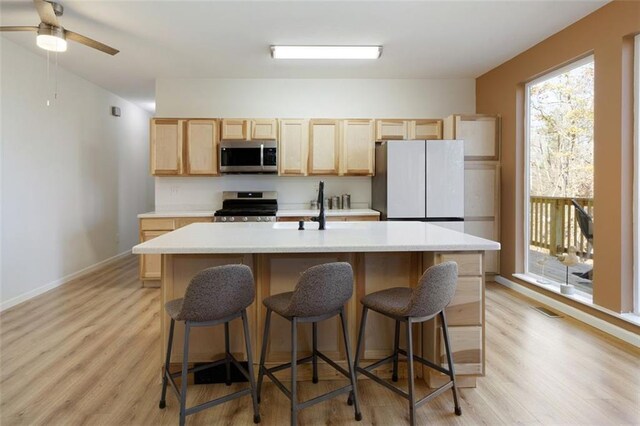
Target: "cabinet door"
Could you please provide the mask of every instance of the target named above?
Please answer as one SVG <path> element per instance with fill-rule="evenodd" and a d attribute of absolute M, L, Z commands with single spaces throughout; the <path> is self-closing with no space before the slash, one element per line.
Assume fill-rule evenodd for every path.
<path fill-rule="evenodd" d="M 191 175 L 216 175 L 218 171 L 218 125 L 216 120 L 189 120 L 187 123 L 187 173 Z"/>
<path fill-rule="evenodd" d="M 494 163 L 483 163 L 465 162 L 465 218 L 493 218 L 498 216 L 499 212 L 499 165 Z"/>
<path fill-rule="evenodd" d="M 375 141 L 373 120 L 345 120 L 343 124 L 343 133 L 342 146 L 340 160 L 340 173 L 344 175 L 374 175 L 374 159 Z"/>
<path fill-rule="evenodd" d="M 170 119 L 153 119 L 151 123 L 151 157 L 150 162 L 151 174 L 156 175 L 178 175 L 183 173 L 182 159 L 183 139 L 183 130 L 184 120 Z"/>
<path fill-rule="evenodd" d="M 409 127 L 410 129 L 410 139 L 427 140 L 433 140 L 442 139 L 442 120 L 436 119 L 424 119 L 422 120 L 416 120 L 412 121 Z"/>
<path fill-rule="evenodd" d="M 454 126 L 454 139 L 461 139 L 465 141 L 465 160 L 499 160 L 499 140 L 500 136 L 499 127 L 499 118 L 495 116 L 463 115 L 456 115 Z"/>
<path fill-rule="evenodd" d="M 303 176 L 307 174 L 308 145 L 309 143 L 309 124 L 308 120 L 280 120 L 279 124 L 280 128 L 280 136 L 278 154 L 278 165 L 279 175 L 294 175 Z"/>
<path fill-rule="evenodd" d="M 308 173 L 318 175 L 338 175 L 340 136 L 340 122 L 336 120 L 310 120 L 309 164 Z"/>
<path fill-rule="evenodd" d="M 222 119 L 221 124 L 221 139 L 228 140 L 247 140 L 249 135 L 248 132 L 249 123 L 247 120 L 239 119 Z"/>
<path fill-rule="evenodd" d="M 258 140 L 277 140 L 277 121 L 274 119 L 255 119 L 251 121 L 251 139 Z"/>
<path fill-rule="evenodd" d="M 495 241 L 500 241 L 500 232 L 497 219 L 493 218 L 486 219 L 465 219 L 464 226 L 464 232 L 471 235 Z M 486 274 L 497 274 L 500 272 L 499 265 L 499 251 L 486 251 L 484 258 L 484 266 Z"/>
<path fill-rule="evenodd" d="M 409 136 L 408 130 L 409 122 L 404 120 L 376 120 L 376 140 L 380 141 L 391 140 L 404 140 L 409 139 L 408 134 Z"/>
<path fill-rule="evenodd" d="M 142 254 L 140 260 L 140 280 L 159 280 L 161 277 L 161 254 Z M 171 231 L 142 231 L 141 236 L 142 242 L 145 242 Z"/>

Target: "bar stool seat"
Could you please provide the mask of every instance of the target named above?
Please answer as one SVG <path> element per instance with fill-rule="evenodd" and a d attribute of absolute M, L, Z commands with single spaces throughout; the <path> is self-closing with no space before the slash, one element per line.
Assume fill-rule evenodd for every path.
<path fill-rule="evenodd" d="M 285 317 L 290 317 L 286 314 L 290 304 L 293 292 L 286 292 L 267 297 L 263 300 L 263 304 L 269 309 L 278 314 Z"/>
<path fill-rule="evenodd" d="M 254 423 L 259 423 L 260 419 L 253 368 L 252 354 L 246 309 L 253 303 L 255 296 L 255 287 L 251 269 L 245 265 L 225 265 L 206 269 L 195 275 L 186 288 L 185 297 L 170 301 L 165 304 L 165 309 L 171 320 L 163 376 L 162 391 L 159 407 L 162 409 L 166 407 L 166 392 L 169 384 L 174 391 L 180 403 L 180 412 L 179 425 L 184 426 L 187 416 L 236 398 L 251 395 L 253 404 Z M 249 387 L 192 407 L 186 407 L 188 374 L 225 364 L 226 370 L 226 384 L 231 385 L 231 364 L 234 364 L 249 382 Z M 225 357 L 201 366 L 188 367 L 190 330 L 194 327 L 209 327 L 224 324 L 225 344 Z M 246 370 L 230 351 L 229 322 L 240 317 L 243 324 L 244 338 L 248 364 Z M 178 321 L 184 322 L 184 332 L 182 370 L 178 372 L 170 372 L 175 323 Z M 181 377 L 180 390 L 174 379 Z"/>
<path fill-rule="evenodd" d="M 297 425 L 297 413 L 303 409 L 345 393 L 350 393 L 352 402 L 355 406 L 355 419 L 359 421 L 362 417 L 358 401 L 354 367 L 351 362 L 348 334 L 344 304 L 351 298 L 353 291 L 353 271 L 349 263 L 335 262 L 315 266 L 308 269 L 302 274 L 293 292 L 282 293 L 265 298 L 263 303 L 267 309 L 264 329 L 257 389 L 259 401 L 261 387 L 265 375 L 281 390 L 291 403 L 291 426 Z M 299 401 L 297 395 L 297 366 L 311 361 L 313 372 L 312 383 L 318 383 L 318 357 L 350 380 L 350 384 L 305 401 Z M 291 361 L 271 368 L 265 367 L 271 317 L 274 312 L 291 322 Z M 339 365 L 317 349 L 317 323 L 339 315 L 348 370 Z M 312 352 L 310 356 L 298 360 L 297 324 L 312 323 Z M 273 373 L 291 368 L 290 388 L 288 389 Z"/>
<path fill-rule="evenodd" d="M 409 304 L 412 294 L 412 289 L 405 287 L 396 287 L 375 292 L 365 296 L 361 301 L 362 304 L 368 308 L 377 312 L 387 315 L 401 316 Z"/>

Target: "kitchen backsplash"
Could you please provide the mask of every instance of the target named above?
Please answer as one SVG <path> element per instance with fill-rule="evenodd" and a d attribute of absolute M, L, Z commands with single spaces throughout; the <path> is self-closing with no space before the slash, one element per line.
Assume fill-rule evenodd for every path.
<path fill-rule="evenodd" d="M 351 208 L 370 208 L 371 200 L 371 177 L 280 177 L 273 175 L 226 175 L 228 176 L 195 178 L 155 177 L 155 211 L 214 210 L 221 208 L 223 191 L 277 191 L 278 195 L 279 208 L 288 209 L 309 208 L 309 202 L 317 196 L 318 181 L 325 180 L 325 196 L 339 195 L 347 193 L 351 195 Z"/>

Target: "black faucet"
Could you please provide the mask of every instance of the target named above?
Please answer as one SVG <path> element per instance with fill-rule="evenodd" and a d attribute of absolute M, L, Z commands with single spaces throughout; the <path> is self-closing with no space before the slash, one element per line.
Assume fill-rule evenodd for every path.
<path fill-rule="evenodd" d="M 324 182 L 320 180 L 319 184 L 318 201 L 320 209 L 319 215 L 316 217 L 312 217 L 311 220 L 319 223 L 319 230 L 325 230 L 326 218 L 324 206 Z"/>

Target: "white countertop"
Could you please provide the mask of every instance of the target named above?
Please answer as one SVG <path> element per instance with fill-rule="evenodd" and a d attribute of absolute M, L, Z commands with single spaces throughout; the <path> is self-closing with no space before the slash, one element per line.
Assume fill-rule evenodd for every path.
<path fill-rule="evenodd" d="M 138 215 L 138 218 L 158 218 L 181 217 L 214 217 L 214 210 L 192 210 L 190 211 L 173 211 L 151 212 L 143 213 Z M 370 209 L 327 209 L 325 211 L 327 216 L 378 216 L 381 214 L 378 211 Z M 304 209 L 283 209 L 277 211 L 276 217 L 318 216 L 319 210 Z"/>
<path fill-rule="evenodd" d="M 214 254 L 237 253 L 284 253 L 361 252 L 428 251 L 461 251 L 500 250 L 499 243 L 422 222 L 370 222 L 327 222 L 325 231 L 318 231 L 318 223 L 306 222 L 304 231 L 297 231 L 298 223 L 286 222 L 264 223 L 195 223 L 137 245 L 131 250 L 135 254 Z"/>

